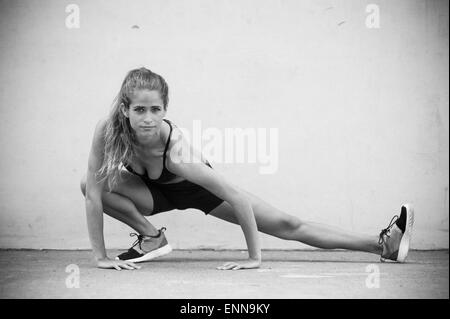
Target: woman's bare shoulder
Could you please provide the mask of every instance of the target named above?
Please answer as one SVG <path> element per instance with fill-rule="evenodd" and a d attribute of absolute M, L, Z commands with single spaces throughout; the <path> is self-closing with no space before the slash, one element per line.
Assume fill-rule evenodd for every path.
<path fill-rule="evenodd" d="M 95 135 L 100 134 L 104 135 L 104 134 L 106 131 L 106 129 L 108 121 L 108 117 L 102 117 L 97 121 L 95 129 Z"/>
<path fill-rule="evenodd" d="M 172 129 L 171 140 L 177 140 L 181 138 L 183 138 L 183 134 L 181 129 L 178 126 L 172 125 Z"/>
<path fill-rule="evenodd" d="M 205 162 L 205 159 L 201 151 L 195 148 L 192 143 L 190 139 L 183 130 L 179 128 L 174 126 L 173 128 L 171 141 L 169 147 L 169 157 L 172 163 L 196 163 Z"/>
<path fill-rule="evenodd" d="M 183 132 L 178 126 L 174 125 L 172 125 L 172 130 L 170 143 L 169 147 L 170 149 L 175 146 L 176 147 L 181 147 L 185 148 L 186 146 L 190 146 L 189 140 L 186 137 Z"/>
<path fill-rule="evenodd" d="M 106 128 L 108 121 L 108 117 L 106 116 L 101 118 L 97 121 L 96 127 L 98 128 L 105 129 L 106 129 Z"/>
<path fill-rule="evenodd" d="M 104 139 L 105 137 L 108 119 L 107 117 L 103 117 L 97 121 L 93 138 L 93 146 L 99 147 L 103 147 L 104 143 Z"/>

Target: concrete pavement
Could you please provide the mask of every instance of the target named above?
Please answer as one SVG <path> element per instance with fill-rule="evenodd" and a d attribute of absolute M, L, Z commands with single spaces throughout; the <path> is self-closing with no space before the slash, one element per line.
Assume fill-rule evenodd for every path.
<path fill-rule="evenodd" d="M 300 251 L 263 251 L 263 264 L 260 269 L 233 271 L 219 271 L 214 268 L 225 262 L 246 259 L 246 251 L 218 251 L 204 250 L 174 251 L 170 254 L 153 261 L 139 264 L 143 267 L 138 270 L 105 270 L 94 267 L 90 251 L 26 250 L 0 250 L 0 298 L 149 298 L 153 299 L 194 298 L 202 299 L 233 298 L 253 299 L 264 298 L 286 299 L 309 298 L 358 298 L 449 298 L 449 259 L 448 250 L 432 251 L 411 251 L 406 264 L 390 263 L 380 263 L 378 256 L 366 253 L 345 251 L 306 250 Z M 117 255 L 119 250 L 107 251 L 110 257 Z"/>

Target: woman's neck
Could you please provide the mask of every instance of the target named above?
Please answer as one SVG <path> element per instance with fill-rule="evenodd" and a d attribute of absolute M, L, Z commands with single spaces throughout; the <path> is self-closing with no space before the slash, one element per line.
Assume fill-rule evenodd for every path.
<path fill-rule="evenodd" d="M 148 137 L 144 139 L 139 139 L 138 137 L 138 144 L 136 147 L 136 151 L 137 155 L 146 157 L 149 156 L 154 156 L 158 154 L 161 149 L 164 146 L 161 139 L 161 132 L 159 131 L 154 135 L 150 137 Z"/>

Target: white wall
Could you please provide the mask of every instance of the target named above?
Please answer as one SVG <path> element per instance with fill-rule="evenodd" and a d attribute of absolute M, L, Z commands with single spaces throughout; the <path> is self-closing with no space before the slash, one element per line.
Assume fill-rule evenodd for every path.
<path fill-rule="evenodd" d="M 366 6 L 373 1 L 222 0 L 88 1 L 28 1 L 0 1 L 0 150 L 0 248 L 89 248 L 83 198 L 79 189 L 79 180 L 86 170 L 88 153 L 95 123 L 108 112 L 110 104 L 128 70 L 143 65 L 164 76 L 171 89 L 168 117 L 180 126 L 190 129 L 194 120 L 201 120 L 204 128 L 279 128 L 279 170 L 273 175 L 259 175 L 258 164 L 213 164 L 215 168 L 237 184 L 283 210 L 304 219 L 327 223 L 346 229 L 377 235 L 404 202 L 413 202 L 416 208 L 416 225 L 412 248 L 421 249 L 448 248 L 449 123 L 448 66 L 448 1 L 375 1 L 380 9 L 380 29 L 366 28 Z M 193 210 L 170 212 L 150 219 L 157 227 L 166 226 L 169 240 L 175 248 L 246 248 L 240 228 Z M 106 216 L 105 233 L 108 248 L 128 248 L 130 228 Z M 80 9 L 80 29 L 66 29 L 66 5 L 76 3 Z M 263 248 L 310 248 L 301 244 L 263 236 Z"/>

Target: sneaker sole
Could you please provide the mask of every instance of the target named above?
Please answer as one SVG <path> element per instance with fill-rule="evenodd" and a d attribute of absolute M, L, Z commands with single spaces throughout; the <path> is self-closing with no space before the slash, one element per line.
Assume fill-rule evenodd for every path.
<path fill-rule="evenodd" d="M 413 226 L 414 222 L 414 210 L 411 204 L 406 204 L 402 205 L 406 208 L 406 215 L 407 213 L 406 220 L 407 220 L 406 225 L 405 231 L 402 237 L 399 248 L 397 260 L 399 262 L 403 262 L 405 261 L 408 254 L 411 236 Z"/>
<path fill-rule="evenodd" d="M 172 247 L 168 243 L 167 245 L 152 251 L 140 257 L 132 259 L 128 259 L 127 261 L 138 263 L 139 262 L 145 262 L 165 255 L 170 253 L 172 251 Z M 118 256 L 114 259 L 119 260 Z"/>

